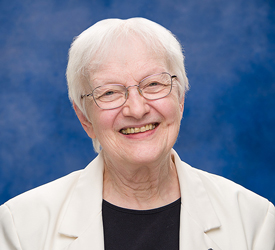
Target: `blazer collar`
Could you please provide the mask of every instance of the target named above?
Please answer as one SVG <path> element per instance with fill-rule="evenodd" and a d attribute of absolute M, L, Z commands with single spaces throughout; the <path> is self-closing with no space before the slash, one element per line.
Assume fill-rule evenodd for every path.
<path fill-rule="evenodd" d="M 59 232 L 66 236 L 76 238 L 66 249 L 71 250 L 87 249 L 100 250 L 104 249 L 104 242 L 102 218 L 102 204 L 103 174 L 104 166 L 102 154 L 99 154 L 84 170 L 80 175 L 75 187 L 73 191 L 62 221 Z M 181 193 L 181 200 L 182 204 L 181 209 L 180 236 L 180 249 L 209 249 L 220 250 L 206 233 L 220 227 L 220 223 L 201 179 L 198 173 L 186 163 L 182 162 L 176 152 L 172 149 L 172 154 L 174 158 L 178 173 Z"/>
<path fill-rule="evenodd" d="M 207 249 L 221 250 L 208 235 L 207 233 L 214 229 L 218 229 L 221 225 L 211 201 L 202 181 L 197 171 L 186 163 L 182 162 L 176 152 L 172 148 L 172 155 L 174 158 L 175 164 L 177 169 L 180 186 L 182 207 L 181 205 L 180 238 L 180 249 Z"/>
<path fill-rule="evenodd" d="M 100 224 L 99 219 L 102 221 L 101 215 L 102 203 L 103 177 L 103 169 L 104 167 L 102 154 L 99 154 L 81 173 L 72 193 L 69 202 L 59 229 L 59 233 L 71 237 L 78 237 L 88 229 L 91 224 L 95 221 L 98 226 Z"/>
<path fill-rule="evenodd" d="M 220 227 L 220 222 L 216 214 L 210 199 L 202 181 L 197 171 L 186 163 L 182 162 L 176 152 L 172 149 L 172 155 L 174 156 L 175 162 L 177 169 L 180 186 L 182 206 L 190 215 L 201 227 L 204 232 Z"/>

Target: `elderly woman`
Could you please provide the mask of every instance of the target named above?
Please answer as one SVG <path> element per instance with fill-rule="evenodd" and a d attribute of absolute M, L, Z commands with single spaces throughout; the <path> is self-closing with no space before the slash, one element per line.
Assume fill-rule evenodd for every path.
<path fill-rule="evenodd" d="M 76 113 L 84 129 L 93 142 L 95 150 L 100 154 L 86 168 L 14 198 L 0 207 L 0 249 L 53 250 L 61 249 L 80 250 L 152 249 L 217 250 L 238 249 L 275 250 L 275 210 L 273 205 L 265 199 L 225 179 L 193 168 L 183 162 L 172 148 L 177 138 L 184 107 L 184 96 L 188 88 L 188 82 L 185 72 L 181 47 L 179 43 L 171 33 L 160 25 L 142 18 L 134 18 L 126 20 L 111 19 L 98 22 L 78 36 L 71 46 L 67 71 L 69 95 Z"/>

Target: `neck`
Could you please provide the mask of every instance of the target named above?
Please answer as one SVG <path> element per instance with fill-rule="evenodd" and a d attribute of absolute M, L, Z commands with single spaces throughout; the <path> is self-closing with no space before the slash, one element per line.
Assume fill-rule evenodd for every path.
<path fill-rule="evenodd" d="M 113 161 L 109 161 L 107 157 L 104 157 L 105 163 L 103 189 L 103 198 L 113 204 L 121 207 L 133 209 L 152 209 L 166 205 L 174 201 L 180 197 L 179 184 L 175 165 L 170 155 L 161 164 L 143 165 L 130 165 L 126 163 L 115 164 Z"/>

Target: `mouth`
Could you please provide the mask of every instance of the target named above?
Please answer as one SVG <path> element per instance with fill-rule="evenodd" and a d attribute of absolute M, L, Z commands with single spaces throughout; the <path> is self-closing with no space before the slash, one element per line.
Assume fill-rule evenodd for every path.
<path fill-rule="evenodd" d="M 151 130 L 155 129 L 159 124 L 157 123 L 153 123 L 140 127 L 135 127 L 125 128 L 120 130 L 121 133 L 126 135 L 131 134 L 141 133 Z"/>

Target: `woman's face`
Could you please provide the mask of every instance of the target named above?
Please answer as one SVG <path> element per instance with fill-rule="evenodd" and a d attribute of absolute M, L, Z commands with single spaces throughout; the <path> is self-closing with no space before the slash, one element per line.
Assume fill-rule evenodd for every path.
<path fill-rule="evenodd" d="M 137 164 L 135 165 L 157 163 L 167 157 L 177 138 L 183 111 L 183 104 L 184 100 L 179 100 L 177 87 L 173 86 L 172 92 L 167 97 L 156 100 L 147 100 L 139 94 L 136 87 L 129 88 L 129 95 L 125 104 L 121 107 L 110 110 L 102 110 L 92 101 L 86 101 L 88 117 L 91 123 L 85 130 L 91 138 L 97 138 L 101 144 L 106 160 L 123 164 Z M 97 71 L 91 74 L 92 89 L 104 84 L 113 83 L 118 83 L 127 86 L 138 84 L 141 80 L 150 75 L 163 72 L 169 72 L 172 76 L 174 72 L 170 72 L 165 60 L 160 56 L 147 50 L 142 43 L 135 40 L 131 40 L 117 47 L 110 55 L 104 64 L 99 67 Z M 147 126 L 148 131 L 142 132 L 124 134 L 122 130 L 127 130 L 127 128 L 133 128 L 137 131 L 142 130 Z"/>

